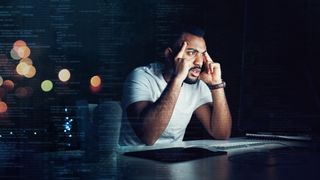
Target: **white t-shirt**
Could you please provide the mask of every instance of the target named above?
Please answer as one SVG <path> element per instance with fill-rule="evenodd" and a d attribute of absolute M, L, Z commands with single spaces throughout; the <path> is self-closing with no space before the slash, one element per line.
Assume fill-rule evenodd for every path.
<path fill-rule="evenodd" d="M 126 110 L 129 105 L 135 102 L 142 101 L 148 101 L 155 102 L 159 98 L 166 87 L 167 83 L 164 79 L 162 73 L 163 65 L 158 63 L 152 63 L 147 66 L 139 67 L 130 73 L 124 84 L 122 98 L 123 117 L 121 126 L 119 142 L 119 146 L 134 145 L 142 145 L 142 143 L 135 133 L 126 117 Z M 212 102 L 212 98 L 210 90 L 204 82 L 200 80 L 195 84 L 188 84 L 184 83 L 181 89 L 179 96 L 169 123 L 168 125 L 155 144 L 177 142 L 182 141 L 188 124 L 194 111 L 200 106 L 208 102 Z"/>

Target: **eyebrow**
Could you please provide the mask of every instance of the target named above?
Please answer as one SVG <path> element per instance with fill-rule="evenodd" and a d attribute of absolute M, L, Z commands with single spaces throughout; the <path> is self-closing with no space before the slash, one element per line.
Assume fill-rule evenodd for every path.
<path fill-rule="evenodd" d="M 187 48 L 187 50 L 191 50 L 195 51 L 199 53 L 200 52 L 196 49 L 192 48 Z M 203 54 L 207 52 L 207 51 L 206 49 L 205 51 L 200 54 Z"/>

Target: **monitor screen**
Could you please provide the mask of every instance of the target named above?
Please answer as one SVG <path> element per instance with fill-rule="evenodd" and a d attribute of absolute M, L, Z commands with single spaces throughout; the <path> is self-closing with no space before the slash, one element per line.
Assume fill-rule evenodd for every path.
<path fill-rule="evenodd" d="M 310 32 L 313 23 L 311 20 L 307 21 L 305 14 L 305 9 L 300 7 L 308 5 L 296 2 L 288 9 L 285 15 L 279 5 L 280 2 L 272 2 L 257 3 L 253 1 L 247 1 L 244 29 L 244 38 L 241 80 L 241 87 L 239 119 L 239 129 L 248 132 L 276 132 L 297 133 L 308 133 L 318 126 L 320 117 L 319 96 L 319 73 L 315 68 L 317 56 L 313 51 L 316 47 L 315 39 Z"/>

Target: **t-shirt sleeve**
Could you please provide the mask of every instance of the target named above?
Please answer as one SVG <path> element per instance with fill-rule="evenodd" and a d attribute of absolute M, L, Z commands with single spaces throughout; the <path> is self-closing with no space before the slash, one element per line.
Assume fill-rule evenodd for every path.
<path fill-rule="evenodd" d="M 206 84 L 202 81 L 201 80 L 199 84 L 200 88 L 199 86 L 200 92 L 200 97 L 196 105 L 196 106 L 195 110 L 196 109 L 200 106 L 209 102 L 212 102 L 213 101 L 212 96 L 210 90 Z"/>
<path fill-rule="evenodd" d="M 126 109 L 129 105 L 135 102 L 142 101 L 152 101 L 152 98 L 150 90 L 150 86 L 149 75 L 145 72 L 142 70 L 137 70 L 138 69 L 135 70 L 129 74 L 125 82 L 124 81 L 122 96 L 122 107 Z"/>

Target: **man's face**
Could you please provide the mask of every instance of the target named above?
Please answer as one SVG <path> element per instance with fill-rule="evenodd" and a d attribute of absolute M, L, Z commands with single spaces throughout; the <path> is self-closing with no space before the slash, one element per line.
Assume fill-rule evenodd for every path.
<path fill-rule="evenodd" d="M 203 63 L 204 54 L 206 51 L 206 46 L 204 38 L 200 37 L 188 33 L 184 33 L 181 38 L 181 42 L 187 42 L 187 46 L 183 56 L 183 58 L 188 59 L 192 59 L 193 61 L 194 66 L 190 69 L 188 75 L 184 81 L 186 83 L 191 84 L 195 84 L 199 79 L 200 74 Z M 179 50 L 179 52 L 181 48 L 180 46 Z"/>

